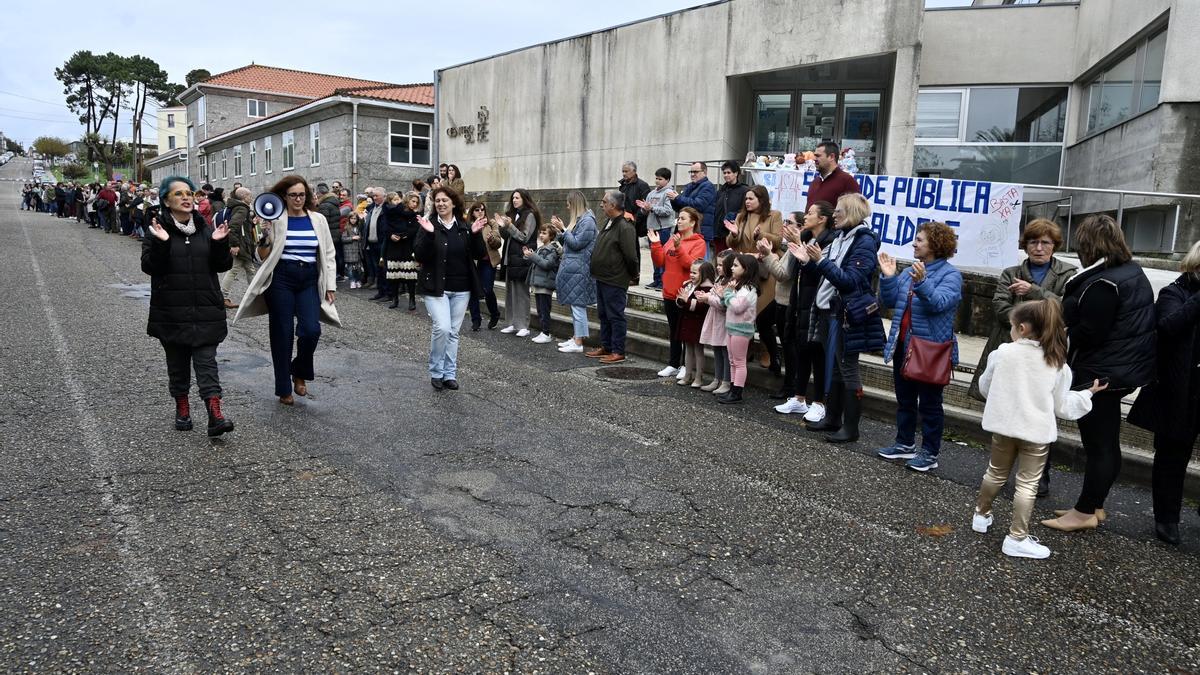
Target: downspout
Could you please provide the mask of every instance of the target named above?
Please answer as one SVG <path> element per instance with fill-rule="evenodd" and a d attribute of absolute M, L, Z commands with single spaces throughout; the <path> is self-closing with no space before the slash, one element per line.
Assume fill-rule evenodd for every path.
<path fill-rule="evenodd" d="M 434 84 L 435 94 L 435 99 L 433 115 L 433 157 L 431 165 L 431 174 L 433 168 L 438 167 L 440 163 L 440 113 L 441 109 L 440 102 L 440 82 L 442 78 L 442 71 L 438 69 L 435 73 L 435 80 Z"/>
<path fill-rule="evenodd" d="M 355 199 L 358 192 L 357 188 L 358 170 L 358 160 L 357 156 L 358 140 L 358 101 L 352 102 L 352 155 L 351 178 L 351 200 Z"/>

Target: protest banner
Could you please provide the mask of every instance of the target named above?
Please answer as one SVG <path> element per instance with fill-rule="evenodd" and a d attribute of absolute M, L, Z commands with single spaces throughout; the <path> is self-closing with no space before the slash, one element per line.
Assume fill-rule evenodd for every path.
<path fill-rule="evenodd" d="M 856 174 L 860 190 L 871 206 L 872 214 L 869 224 L 881 239 L 881 250 L 899 258 L 912 259 L 912 241 L 920 224 L 931 221 L 945 222 L 955 229 L 958 236 L 958 249 L 953 261 L 956 266 L 999 269 L 1018 264 L 1020 222 L 1023 185 L 970 180 Z M 816 172 L 782 169 L 773 171 L 750 169 L 755 182 L 765 187 L 770 195 L 772 208 L 785 214 L 805 210 L 809 185 L 816 176 Z"/>

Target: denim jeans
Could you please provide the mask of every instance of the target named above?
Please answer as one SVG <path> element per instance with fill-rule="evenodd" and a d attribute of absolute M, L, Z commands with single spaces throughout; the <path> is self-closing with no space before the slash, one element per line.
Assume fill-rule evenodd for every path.
<path fill-rule="evenodd" d="M 935 459 L 939 454 L 944 422 L 943 397 L 943 387 L 908 380 L 901 375 L 904 361 L 904 350 L 898 346 L 894 355 L 894 384 L 897 401 L 897 431 L 895 439 L 897 445 L 914 446 L 916 426 L 919 414 L 922 426 L 922 450 Z"/>
<path fill-rule="evenodd" d="M 274 371 L 275 396 L 285 396 L 292 392 L 291 376 L 310 381 L 314 379 L 313 357 L 321 332 L 320 326 L 319 268 L 314 264 L 280 260 L 275 267 L 271 283 L 265 294 L 269 315 L 269 333 Z M 296 345 L 296 357 L 292 358 L 294 341 Z"/>
<path fill-rule="evenodd" d="M 573 331 L 573 337 L 577 338 L 586 339 L 589 335 L 589 325 L 587 311 L 587 307 L 582 305 L 570 305 L 572 315 Z"/>
<path fill-rule="evenodd" d="M 476 263 L 484 298 L 488 309 L 490 318 L 498 318 L 500 314 L 494 288 L 496 270 L 488 258 Z M 472 325 L 477 326 L 481 324 L 482 318 L 478 296 L 473 296 L 470 300 L 468 308 L 472 319 Z"/>
<path fill-rule="evenodd" d="M 625 314 L 628 289 L 600 282 L 596 282 L 601 345 L 610 352 L 617 354 L 625 354 L 627 326 L 627 320 Z"/>
<path fill-rule="evenodd" d="M 539 321 L 540 332 L 544 334 L 550 334 L 551 330 L 551 303 L 552 295 L 549 293 L 535 293 L 534 297 Z"/>
<path fill-rule="evenodd" d="M 464 320 L 467 305 L 471 292 L 444 292 L 442 296 L 425 296 L 424 304 L 432 323 L 431 345 L 429 363 L 429 371 L 431 378 L 445 380 L 456 379 L 460 329 Z"/>

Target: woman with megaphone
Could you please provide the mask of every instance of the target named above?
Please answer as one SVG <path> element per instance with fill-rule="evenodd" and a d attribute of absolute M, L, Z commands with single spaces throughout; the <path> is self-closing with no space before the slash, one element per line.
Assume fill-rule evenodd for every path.
<path fill-rule="evenodd" d="M 297 175 L 288 175 L 269 190 L 285 204 L 282 215 L 266 225 L 266 254 L 240 305 L 233 322 L 245 316 L 269 315 L 269 330 L 276 394 L 283 405 L 294 405 L 294 395 L 307 396 L 307 381 L 315 379 L 313 359 L 321 331 L 320 321 L 340 326 L 340 319 L 334 306 L 336 286 L 335 249 L 325 216 L 313 210 L 313 193 L 305 179 Z M 269 220 L 259 208 L 259 217 Z"/>

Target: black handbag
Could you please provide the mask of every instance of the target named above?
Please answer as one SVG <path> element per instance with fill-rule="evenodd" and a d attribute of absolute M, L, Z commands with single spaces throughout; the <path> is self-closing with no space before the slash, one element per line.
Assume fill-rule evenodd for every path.
<path fill-rule="evenodd" d="M 846 320 L 849 325 L 860 326 L 879 314 L 879 302 L 873 294 L 860 293 L 843 299 Z"/>

